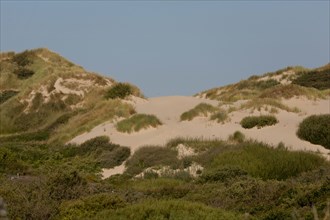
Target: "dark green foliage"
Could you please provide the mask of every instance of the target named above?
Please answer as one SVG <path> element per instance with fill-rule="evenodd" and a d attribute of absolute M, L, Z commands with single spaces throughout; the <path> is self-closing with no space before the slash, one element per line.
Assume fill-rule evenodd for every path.
<path fill-rule="evenodd" d="M 306 87 L 312 87 L 321 90 L 330 89 L 330 68 L 319 71 L 313 71 L 305 72 L 299 75 L 296 79 L 291 82 L 294 84 L 295 84 Z"/>
<path fill-rule="evenodd" d="M 330 114 L 325 114 L 323 115 L 313 115 L 306 118 L 299 124 L 299 128 L 297 132 L 297 136 L 301 139 L 308 141 L 314 144 L 318 144 L 330 149 Z"/>
<path fill-rule="evenodd" d="M 276 124 L 278 121 L 275 116 L 269 115 L 268 116 L 264 115 L 262 116 L 249 116 L 242 119 L 240 123 L 243 128 L 249 129 L 255 127 L 256 125 L 258 129 L 259 128 L 266 126 L 270 126 Z"/>
<path fill-rule="evenodd" d="M 14 72 L 15 76 L 16 74 L 18 78 L 21 79 L 26 79 L 34 75 L 35 73 L 34 71 L 28 68 L 22 67 L 18 67 Z"/>
<path fill-rule="evenodd" d="M 118 98 L 122 99 L 132 94 L 133 94 L 133 90 L 131 86 L 127 83 L 117 83 L 111 87 L 106 93 L 105 97 L 108 99 L 114 99 Z"/>
<path fill-rule="evenodd" d="M 116 125 L 116 129 L 121 132 L 125 132 L 128 133 L 140 131 L 141 129 L 145 129 L 149 127 L 156 127 L 163 124 L 161 122 L 156 116 L 152 115 L 142 114 L 136 114 L 131 117 L 118 122 Z"/>
<path fill-rule="evenodd" d="M 145 169 L 156 165 L 171 166 L 178 166 L 177 152 L 168 148 L 156 147 L 148 146 L 150 147 L 145 147 L 141 148 L 134 153 L 134 154 L 126 163 L 127 168 L 126 173 L 133 175 L 139 174 L 140 173 Z"/>
<path fill-rule="evenodd" d="M 19 92 L 20 91 L 12 90 L 3 90 L 5 91 L 1 91 L 0 94 L 0 104 L 4 103 L 5 102 L 12 97 L 18 94 Z"/>

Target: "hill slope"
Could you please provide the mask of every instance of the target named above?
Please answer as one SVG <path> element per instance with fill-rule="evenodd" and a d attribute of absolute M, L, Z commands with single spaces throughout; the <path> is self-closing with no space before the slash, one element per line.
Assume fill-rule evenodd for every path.
<path fill-rule="evenodd" d="M 1 53 L 0 60 L 0 103 L 1 107 L 0 114 L 1 119 L 0 134 L 26 133 L 43 130 L 47 130 L 47 136 L 49 132 L 52 132 L 51 139 L 60 139 L 64 141 L 75 135 L 87 130 L 100 123 L 118 117 L 127 117 L 134 112 L 132 106 L 117 99 L 106 99 L 105 96 L 107 92 L 113 85 L 117 84 L 113 79 L 102 76 L 95 73 L 88 72 L 81 67 L 74 64 L 57 54 L 46 49 L 36 49 L 16 54 L 12 52 L 6 53 Z M 137 96 L 141 95 L 139 90 L 135 87 L 131 86 L 133 94 Z"/>

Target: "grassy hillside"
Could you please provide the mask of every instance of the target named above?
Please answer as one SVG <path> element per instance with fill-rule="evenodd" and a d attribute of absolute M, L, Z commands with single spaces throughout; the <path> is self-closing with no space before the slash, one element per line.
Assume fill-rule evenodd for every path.
<path fill-rule="evenodd" d="M 329 64 L 322 67 L 314 69 L 308 69 L 301 67 L 289 67 L 277 71 L 264 74 L 260 76 L 254 75 L 247 79 L 234 84 L 229 85 L 204 91 L 195 96 L 205 97 L 211 99 L 228 102 L 233 102 L 239 100 L 247 100 L 257 98 L 273 98 L 277 99 L 284 98 L 291 98 L 295 96 L 303 96 L 310 99 L 319 98 L 326 98 L 330 93 L 330 66 Z"/>
<path fill-rule="evenodd" d="M 112 79 L 101 76 L 95 73 L 88 72 L 81 67 L 74 64 L 57 54 L 46 49 L 35 49 L 16 54 L 12 52 L 6 53 L 1 53 L 0 60 L 0 103 L 1 107 L 0 114 L 1 120 L 0 135 L 4 135 L 35 132 L 40 131 L 47 133 L 51 133 L 51 140 L 61 140 L 65 141 L 80 133 L 90 129 L 98 124 L 116 117 L 127 117 L 135 112 L 132 106 L 120 101 L 128 95 L 142 96 L 137 87 L 127 84 L 125 84 L 128 91 L 127 95 L 113 98 L 108 97 L 109 92 L 117 92 L 119 83 L 117 83 Z"/>

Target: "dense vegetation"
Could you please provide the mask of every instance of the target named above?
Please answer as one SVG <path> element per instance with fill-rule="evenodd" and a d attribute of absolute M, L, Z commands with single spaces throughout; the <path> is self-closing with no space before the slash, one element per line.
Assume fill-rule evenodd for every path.
<path fill-rule="evenodd" d="M 269 115 L 262 115 L 260 116 L 248 116 L 243 118 L 240 123 L 243 128 L 245 128 L 249 129 L 254 127 L 261 128 L 265 126 L 270 126 L 276 124 L 278 121 L 275 116 Z"/>
<path fill-rule="evenodd" d="M 136 114 L 131 117 L 118 122 L 116 125 L 117 130 L 121 132 L 125 132 L 128 133 L 140 131 L 141 129 L 145 129 L 151 127 L 156 127 L 163 124 L 161 122 L 156 116 L 152 115 L 142 114 Z"/>
<path fill-rule="evenodd" d="M 314 144 L 318 144 L 330 149 L 330 114 L 325 114 L 323 115 L 313 115 L 306 118 L 299 124 L 299 128 L 297 132 L 298 137 L 302 139 L 310 142 Z"/>
<path fill-rule="evenodd" d="M 104 167 L 112 167 L 119 164 L 128 157 L 126 148 L 112 144 L 107 137 L 98 137 L 79 145 L 53 145 L 42 142 L 0 142 L 0 195 L 6 203 L 9 219 L 105 219 L 112 215 L 116 219 L 238 219 L 249 216 L 253 219 L 289 219 L 294 216 L 313 220 L 315 209 L 321 219 L 326 215 L 327 200 L 330 194 L 330 164 L 319 156 L 309 153 L 288 151 L 282 145 L 278 148 L 271 148 L 265 144 L 244 140 L 242 133 L 236 132 L 231 138 L 230 142 L 218 140 L 206 140 L 178 138 L 171 141 L 165 146 L 146 147 L 139 150 L 127 161 L 128 170 L 122 175 L 117 175 L 102 181 L 98 173 Z M 159 168 L 166 166 L 180 171 L 160 177 L 156 175 L 145 175 L 144 179 L 131 178 L 149 167 Z M 198 154 L 178 159 L 176 149 L 179 143 L 194 149 Z M 186 170 L 194 161 L 204 168 L 197 177 L 192 177 Z"/>

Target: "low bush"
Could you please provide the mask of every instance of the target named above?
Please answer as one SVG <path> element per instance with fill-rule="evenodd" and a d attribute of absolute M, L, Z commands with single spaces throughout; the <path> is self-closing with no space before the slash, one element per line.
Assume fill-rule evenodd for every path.
<path fill-rule="evenodd" d="M 186 120 L 190 121 L 196 117 L 199 116 L 208 116 L 209 113 L 213 113 L 219 110 L 218 109 L 218 108 L 206 103 L 200 103 L 192 109 L 186 112 L 182 113 L 180 117 L 181 121 L 186 121 Z"/>
<path fill-rule="evenodd" d="M 266 126 L 270 126 L 276 124 L 278 121 L 275 116 L 270 116 L 272 115 L 265 116 L 266 115 L 262 116 L 249 116 L 242 119 L 240 123 L 243 128 L 249 129 L 255 127 L 256 125 L 258 129 L 259 128 Z"/>
<path fill-rule="evenodd" d="M 141 129 L 145 129 L 151 127 L 156 127 L 163 124 L 161 122 L 156 116 L 152 115 L 142 114 L 136 114 L 131 117 L 118 122 L 116 125 L 116 129 L 120 132 L 124 132 L 128 133 L 140 131 Z"/>
<path fill-rule="evenodd" d="M 133 90 L 131 85 L 127 83 L 116 83 L 107 91 L 105 97 L 108 99 L 115 99 L 117 98 L 122 99 L 132 94 L 133 94 Z"/>
<path fill-rule="evenodd" d="M 35 52 L 34 51 L 26 50 L 20 53 L 15 54 L 12 59 L 18 66 L 23 67 L 24 67 L 33 63 L 33 60 L 35 56 Z"/>
<path fill-rule="evenodd" d="M 330 114 L 325 114 L 323 115 L 313 115 L 306 118 L 299 124 L 299 128 L 297 132 L 297 136 L 301 139 L 308 141 L 314 144 L 318 144 L 330 149 Z"/>

